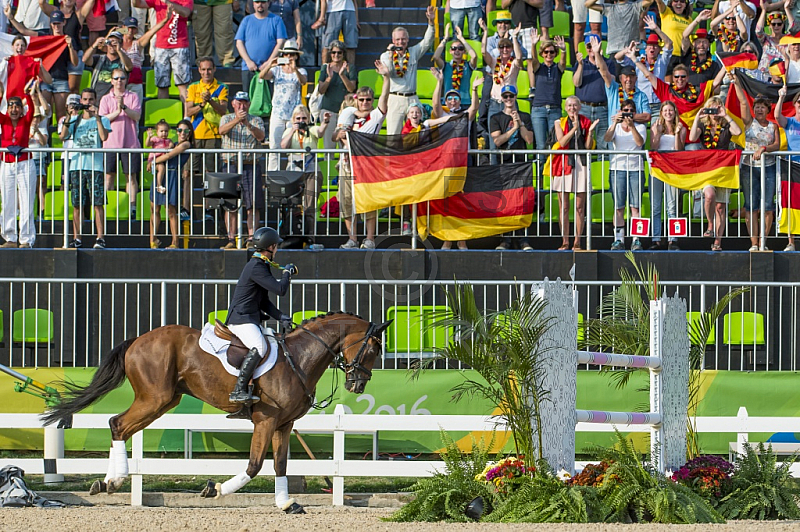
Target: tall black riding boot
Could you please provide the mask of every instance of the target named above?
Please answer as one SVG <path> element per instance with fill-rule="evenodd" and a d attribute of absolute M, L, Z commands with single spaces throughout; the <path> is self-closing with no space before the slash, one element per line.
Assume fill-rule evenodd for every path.
<path fill-rule="evenodd" d="M 248 405 L 259 401 L 259 398 L 251 395 L 251 390 L 248 385 L 256 368 L 262 360 L 256 348 L 252 348 L 244 358 L 236 384 L 235 388 L 228 398 L 231 403 L 243 403 Z"/>

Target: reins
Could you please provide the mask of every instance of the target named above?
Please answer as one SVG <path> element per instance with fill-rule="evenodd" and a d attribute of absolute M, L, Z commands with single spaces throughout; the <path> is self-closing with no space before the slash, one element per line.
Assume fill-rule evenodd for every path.
<path fill-rule="evenodd" d="M 371 322 L 363 338 L 343 347 L 338 354 L 321 338 L 317 334 L 300 324 L 295 327 L 308 334 L 315 340 L 321 344 L 332 357 L 334 368 L 342 370 L 346 376 L 352 371 L 359 371 L 366 375 L 368 380 L 372 375 L 372 371 L 362 365 L 362 361 L 369 339 L 373 338 L 380 344 L 381 340 L 375 334 L 377 326 Z M 315 402 L 314 392 L 308 389 L 305 380 L 297 369 L 296 365 L 285 341 L 286 332 L 276 339 L 281 347 L 291 369 L 295 374 L 300 382 L 311 408 L 321 410 L 329 407 L 338 388 L 338 372 L 334 372 L 331 393 L 321 401 Z M 359 343 L 363 342 L 352 363 L 345 363 L 343 354 L 345 350 Z"/>

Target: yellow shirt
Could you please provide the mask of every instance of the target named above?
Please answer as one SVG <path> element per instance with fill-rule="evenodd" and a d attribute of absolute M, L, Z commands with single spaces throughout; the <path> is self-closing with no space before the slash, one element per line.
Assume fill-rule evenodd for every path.
<path fill-rule="evenodd" d="M 692 20 L 675 14 L 668 6 L 665 11 L 661 14 L 661 29 L 673 42 L 673 56 L 682 56 L 681 44 L 684 30 L 688 27 Z"/>
<path fill-rule="evenodd" d="M 194 128 L 194 137 L 197 139 L 214 139 L 220 137 L 218 130 L 221 118 L 211 104 L 207 102 L 199 112 L 190 118 Z M 188 90 L 187 100 L 197 106 L 203 102 L 202 95 L 206 90 L 213 96 L 219 87 L 219 93 L 211 99 L 227 106 L 228 98 L 228 89 L 226 85 L 219 83 L 215 78 L 211 84 L 206 84 L 201 81 L 195 82 L 189 85 Z"/>

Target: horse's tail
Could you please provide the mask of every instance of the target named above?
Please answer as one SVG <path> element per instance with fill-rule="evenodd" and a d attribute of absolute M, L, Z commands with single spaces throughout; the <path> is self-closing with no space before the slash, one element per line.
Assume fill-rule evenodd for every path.
<path fill-rule="evenodd" d="M 56 405 L 51 407 L 46 413 L 42 414 L 41 419 L 46 426 L 59 421 L 68 421 L 72 415 L 86 408 L 111 391 L 121 386 L 126 377 L 125 370 L 125 353 L 136 338 L 124 341 L 112 349 L 102 362 L 89 384 L 84 387 L 79 386 L 72 382 L 64 381 L 60 383 L 66 391 L 62 393 L 62 400 Z"/>

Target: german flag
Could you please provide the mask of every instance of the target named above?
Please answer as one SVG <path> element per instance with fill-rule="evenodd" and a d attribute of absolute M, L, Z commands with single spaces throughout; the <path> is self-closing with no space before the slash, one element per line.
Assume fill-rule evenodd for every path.
<path fill-rule="evenodd" d="M 353 132 L 348 134 L 353 173 L 355 209 L 357 213 L 371 212 L 383 208 L 446 198 L 462 190 L 467 170 L 469 121 L 465 113 L 439 126 L 403 136 L 399 135 L 383 136 Z"/>
<path fill-rule="evenodd" d="M 782 37 L 779 42 L 780 45 L 787 45 L 795 43 L 800 43 L 800 32 L 796 32 L 795 34 L 791 35 L 787 34 Z"/>
<path fill-rule="evenodd" d="M 786 69 L 786 65 L 784 60 L 779 59 L 775 58 L 770 64 L 769 67 L 769 73 L 774 76 L 780 76 L 785 84 Z"/>
<path fill-rule="evenodd" d="M 713 94 L 713 83 L 709 81 L 703 83 L 698 87 L 689 87 L 683 95 L 689 98 L 683 97 L 674 91 L 670 84 L 658 79 L 655 91 L 657 97 L 663 102 L 669 100 L 676 104 L 680 119 L 684 126 L 690 129 L 696 114 L 703 107 L 705 103 Z"/>
<path fill-rule="evenodd" d="M 800 235 L 800 182 L 793 182 L 789 180 L 782 180 L 780 193 L 778 195 L 780 199 L 780 205 L 781 209 L 779 219 L 778 232 L 796 235 Z M 788 162 L 782 161 L 782 164 L 788 164 Z"/>
<path fill-rule="evenodd" d="M 737 189 L 739 188 L 739 165 L 741 157 L 741 150 L 697 150 L 695 151 L 665 152 L 649 152 L 651 175 L 670 185 L 683 190 L 698 190 L 707 185 Z"/>
<path fill-rule="evenodd" d="M 753 103 L 756 97 L 761 96 L 772 102 L 777 102 L 779 89 L 784 85 L 760 82 L 741 71 L 737 71 L 736 76 L 740 80 L 752 117 L 753 115 Z M 725 107 L 731 117 L 742 129 L 743 133 L 732 138 L 733 142 L 744 148 L 744 127 L 739 99 L 735 87 L 731 86 L 728 91 Z M 800 91 L 800 83 L 787 85 L 787 94 L 782 107 L 783 116 L 790 117 L 796 115 L 792 100 Z M 784 133 L 781 128 L 781 150 L 786 150 L 787 146 Z M 777 123 L 774 114 L 774 104 L 767 117 L 769 121 Z"/>
<path fill-rule="evenodd" d="M 417 223 L 419 233 L 423 239 L 429 234 L 443 241 L 454 241 L 486 237 L 528 227 L 532 222 L 535 204 L 535 194 L 531 162 L 493 166 L 469 167 L 463 191 L 448 198 L 419 204 L 417 210 L 418 214 Z"/>
<path fill-rule="evenodd" d="M 734 68 L 750 69 L 754 69 L 758 67 L 758 58 L 754 53 L 748 52 L 725 52 L 719 51 L 716 55 L 724 66 L 726 70 L 730 71 Z"/>

